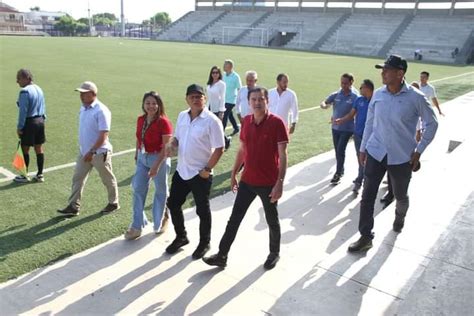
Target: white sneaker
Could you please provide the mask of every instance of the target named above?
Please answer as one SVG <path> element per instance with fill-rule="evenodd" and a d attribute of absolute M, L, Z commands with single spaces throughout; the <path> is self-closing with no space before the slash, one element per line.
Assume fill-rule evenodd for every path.
<path fill-rule="evenodd" d="M 44 178 L 43 174 L 39 174 L 35 176 L 34 176 L 32 180 L 36 182 L 43 183 L 45 181 Z"/>
<path fill-rule="evenodd" d="M 21 183 L 29 183 L 30 181 L 29 177 L 26 177 L 22 175 L 18 175 L 20 176 L 16 176 L 13 180 L 14 182 Z"/>

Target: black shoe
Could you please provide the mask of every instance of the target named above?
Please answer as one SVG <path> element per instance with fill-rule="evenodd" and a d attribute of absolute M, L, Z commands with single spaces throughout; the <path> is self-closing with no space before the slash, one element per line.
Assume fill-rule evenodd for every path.
<path fill-rule="evenodd" d="M 188 238 L 185 236 L 183 237 L 176 237 L 174 241 L 166 248 L 166 252 L 169 254 L 174 254 L 183 246 L 188 244 L 189 242 Z"/>
<path fill-rule="evenodd" d="M 110 203 L 99 212 L 102 214 L 108 214 L 120 209 L 120 206 L 117 204 L 112 204 Z"/>
<path fill-rule="evenodd" d="M 64 215 L 75 216 L 79 215 L 79 210 L 75 209 L 70 205 L 69 205 L 63 209 L 58 209 L 57 212 L 62 214 Z"/>
<path fill-rule="evenodd" d="M 238 129 L 234 129 L 231 135 L 233 136 L 239 133 L 241 131 Z"/>
<path fill-rule="evenodd" d="M 365 236 L 361 236 L 358 241 L 355 242 L 349 245 L 348 250 L 350 252 L 359 252 L 368 250 L 368 249 L 372 248 L 372 238 L 370 237 Z"/>
<path fill-rule="evenodd" d="M 332 184 L 336 184 L 340 183 L 340 179 L 341 179 L 343 175 L 341 174 L 335 173 L 333 177 L 330 182 Z"/>
<path fill-rule="evenodd" d="M 273 269 L 276 265 L 280 258 L 278 253 L 270 253 L 267 258 L 264 264 L 264 268 L 267 270 L 269 270 Z"/>
<path fill-rule="evenodd" d="M 200 259 L 209 251 L 210 247 L 209 243 L 205 243 L 201 244 L 201 242 L 193 253 L 191 257 L 195 260 Z"/>
<path fill-rule="evenodd" d="M 213 266 L 219 266 L 217 267 L 226 268 L 227 256 L 219 255 L 221 254 L 217 253 L 209 257 L 205 257 L 201 259 L 207 264 Z"/>
<path fill-rule="evenodd" d="M 380 202 L 386 204 L 384 205 L 388 205 L 392 203 L 394 199 L 394 196 L 391 192 L 387 192 L 380 200 Z"/>
<path fill-rule="evenodd" d="M 400 233 L 402 230 L 404 226 L 404 218 L 403 218 L 396 216 L 396 217 L 393 223 L 393 231 Z"/>
<path fill-rule="evenodd" d="M 232 138 L 228 136 L 225 136 L 225 150 L 226 150 L 230 147 Z"/>

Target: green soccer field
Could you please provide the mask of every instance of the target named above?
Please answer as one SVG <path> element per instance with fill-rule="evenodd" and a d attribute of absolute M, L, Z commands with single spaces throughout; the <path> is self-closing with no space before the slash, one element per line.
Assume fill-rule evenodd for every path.
<path fill-rule="evenodd" d="M 301 110 L 308 109 L 300 114 L 300 121 L 289 148 L 289 163 L 294 164 L 331 148 L 329 120 L 331 111 L 313 109 L 325 96 L 339 88 L 339 76 L 345 72 L 354 73 L 357 88 L 362 79 L 370 78 L 380 87 L 380 74 L 373 66 L 382 60 L 289 51 L 240 47 L 96 38 L 38 38 L 0 37 L 0 105 L 1 115 L 0 138 L 0 166 L 12 172 L 11 162 L 17 141 L 16 131 L 18 86 L 15 79 L 16 71 L 23 67 L 32 70 L 36 83 L 44 89 L 47 106 L 47 143 L 45 147 L 46 169 L 74 162 L 78 151 L 77 138 L 77 120 L 80 107 L 79 96 L 74 90 L 82 81 L 93 80 L 99 87 L 99 97 L 112 111 L 111 140 L 115 153 L 133 148 L 136 118 L 141 112 L 141 99 L 144 91 L 157 90 L 164 99 L 168 115 L 174 123 L 178 113 L 187 108 L 184 98 L 186 86 L 193 83 L 205 84 L 212 65 L 222 66 L 224 59 L 233 59 L 236 65 L 235 69 L 243 78 L 246 70 L 256 70 L 259 75 L 259 84 L 266 87 L 274 87 L 277 73 L 286 72 L 290 77 L 290 86 L 298 95 Z M 131 217 L 131 191 L 130 184 L 134 171 L 133 152 L 113 158 L 115 173 L 118 179 L 122 209 L 114 215 L 100 216 L 97 212 L 106 204 L 106 193 L 97 174 L 93 171 L 85 189 L 81 216 L 71 219 L 58 218 L 55 209 L 64 207 L 69 194 L 73 168 L 69 167 L 45 173 L 46 183 L 20 185 L 0 180 L 0 282 L 10 279 L 118 236 L 127 228 Z M 474 67 L 463 67 L 409 63 L 407 81 L 417 80 L 420 70 L 430 71 L 441 101 L 447 101 L 474 89 Z M 226 152 L 217 166 L 212 195 L 216 196 L 228 190 L 228 180 L 238 141 L 235 136 L 233 146 Z M 36 169 L 36 159 L 32 153 L 30 172 Z"/>

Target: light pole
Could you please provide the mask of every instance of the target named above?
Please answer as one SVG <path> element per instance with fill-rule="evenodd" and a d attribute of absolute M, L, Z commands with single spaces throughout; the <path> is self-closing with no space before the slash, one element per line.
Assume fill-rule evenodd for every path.
<path fill-rule="evenodd" d="M 121 0 L 121 36 L 124 37 L 125 37 L 125 27 L 124 10 L 124 2 L 125 1 Z"/>

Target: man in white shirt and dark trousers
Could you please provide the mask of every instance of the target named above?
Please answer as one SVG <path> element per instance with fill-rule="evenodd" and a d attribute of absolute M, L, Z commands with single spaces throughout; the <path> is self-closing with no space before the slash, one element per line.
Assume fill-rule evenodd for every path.
<path fill-rule="evenodd" d="M 82 104 L 79 116 L 79 137 L 80 153 L 76 163 L 74 174 L 72 181 L 72 191 L 66 208 L 58 210 L 58 212 L 67 215 L 78 215 L 81 207 L 81 200 L 83 189 L 92 168 L 97 170 L 103 183 L 106 187 L 108 192 L 108 205 L 100 211 L 103 215 L 118 210 L 119 208 L 118 188 L 116 178 L 112 170 L 112 146 L 108 138 L 111 126 L 111 111 L 97 98 L 98 88 L 93 82 L 87 81 L 75 90 L 80 92 L 80 97 Z"/>
<path fill-rule="evenodd" d="M 374 206 L 379 186 L 386 172 L 389 174 L 396 201 L 395 218 L 392 229 L 399 234 L 404 226 L 406 214 L 409 206 L 408 189 L 412 172 L 418 170 L 420 156 L 433 139 L 437 131 L 438 123 L 433 110 L 425 96 L 418 90 L 409 85 L 405 81 L 405 74 L 407 70 L 407 61 L 398 55 L 390 55 L 384 64 L 376 65 L 376 68 L 382 69 L 382 79 L 384 86 L 376 90 L 369 104 L 367 119 L 360 150 L 360 161 L 365 167 L 365 179 L 360 208 L 359 231 L 361 235 L 360 239 L 349 246 L 348 252 L 355 252 L 367 250 L 372 247 L 374 219 Z M 425 123 L 426 131 L 418 143 L 414 137 L 418 120 L 420 116 Z"/>
<path fill-rule="evenodd" d="M 238 93 L 236 103 L 236 110 L 239 121 L 242 124 L 244 117 L 252 113 L 252 109 L 250 107 L 248 99 L 248 94 L 249 90 L 251 90 L 256 87 L 256 84 L 258 80 L 258 75 L 256 71 L 250 70 L 246 72 L 246 85 L 241 88 Z"/>
<path fill-rule="evenodd" d="M 177 168 L 173 176 L 170 192 L 167 203 L 176 234 L 176 238 L 166 249 L 167 253 L 174 254 L 183 246 L 189 243 L 186 232 L 182 207 L 188 194 L 192 191 L 196 207 L 196 212 L 200 219 L 200 242 L 192 255 L 192 259 L 201 259 L 210 248 L 211 226 L 211 215 L 209 198 L 212 181 L 212 170 L 218 162 L 224 151 L 224 135 L 221 120 L 206 108 L 206 99 L 203 88 L 195 83 L 187 87 L 186 100 L 190 109 L 181 112 L 178 117 L 175 132 L 167 151 L 169 156 L 177 147 L 178 155 Z"/>
<path fill-rule="evenodd" d="M 288 129 L 290 134 L 294 133 L 299 116 L 298 111 L 298 104 L 297 97 L 294 91 L 288 88 L 289 78 L 287 74 L 282 73 L 277 76 L 277 87 L 269 90 L 269 111 L 274 114 L 280 117 L 283 121 Z"/>

